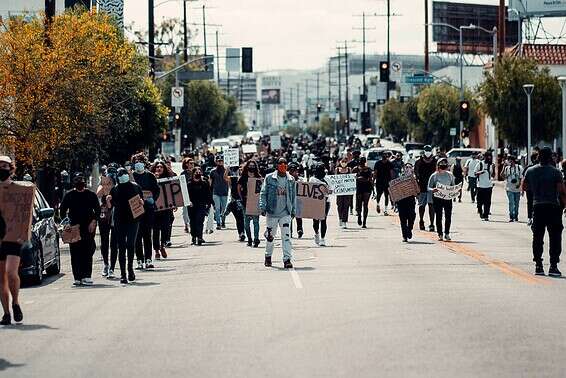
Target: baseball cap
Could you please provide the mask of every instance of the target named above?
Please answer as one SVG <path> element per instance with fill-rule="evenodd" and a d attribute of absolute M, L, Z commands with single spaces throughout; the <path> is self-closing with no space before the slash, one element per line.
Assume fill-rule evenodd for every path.
<path fill-rule="evenodd" d="M 423 149 L 423 150 L 428 152 L 432 151 L 432 147 L 429 145 L 425 145 Z"/>
<path fill-rule="evenodd" d="M 12 164 L 12 161 L 10 157 L 8 156 L 0 156 L 0 162 L 9 163 L 7 164 Z"/>

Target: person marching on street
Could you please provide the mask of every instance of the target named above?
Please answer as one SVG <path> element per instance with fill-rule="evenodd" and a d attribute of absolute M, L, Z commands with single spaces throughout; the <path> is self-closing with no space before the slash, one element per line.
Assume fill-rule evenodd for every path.
<path fill-rule="evenodd" d="M 391 155 L 390 152 L 384 152 L 381 157 L 381 159 L 376 162 L 373 169 L 374 173 L 375 191 L 377 203 L 376 209 L 378 214 L 381 213 L 380 203 L 382 195 L 384 196 L 384 210 L 383 214 L 387 217 L 388 213 L 387 209 L 389 204 L 389 196 L 388 187 L 393 175 L 393 166 L 390 159 Z"/>
<path fill-rule="evenodd" d="M 490 211 L 491 207 L 493 186 L 492 178 L 494 175 L 494 165 L 490 162 L 491 156 L 486 152 L 480 159 L 475 168 L 475 175 L 477 178 L 477 185 L 478 189 L 477 198 L 477 208 L 481 219 L 485 221 L 489 220 Z"/>
<path fill-rule="evenodd" d="M 415 209 L 416 205 L 416 196 L 410 196 L 405 198 L 398 201 L 397 202 L 398 213 L 400 221 L 402 234 L 403 242 L 406 242 L 411 239 L 413 235 L 412 232 L 416 218 L 416 213 Z M 413 165 L 408 163 L 404 166 L 402 174 L 405 176 L 414 176 L 414 172 Z"/>
<path fill-rule="evenodd" d="M 184 176 L 187 184 L 188 185 L 192 179 L 192 171 L 194 167 L 194 162 L 192 158 L 185 158 L 182 162 L 182 167 L 183 171 L 180 175 Z M 188 214 L 188 207 L 184 206 L 183 209 L 183 219 L 185 228 L 184 229 L 185 233 L 189 233 L 189 228 L 190 220 Z"/>
<path fill-rule="evenodd" d="M 211 170 L 209 179 L 209 183 L 212 188 L 215 212 L 214 216 L 217 226 L 217 230 L 220 230 L 225 227 L 225 211 L 227 204 L 230 181 L 227 170 L 224 166 L 224 159 L 220 156 L 216 156 L 216 167 Z"/>
<path fill-rule="evenodd" d="M 289 164 L 288 169 L 289 174 L 295 179 L 295 182 L 303 182 L 303 180 L 301 176 L 300 175 L 300 165 L 293 162 Z M 299 239 L 301 239 L 304 233 L 303 224 L 303 220 L 304 219 L 295 217 L 294 219 L 296 223 L 297 227 L 297 235 Z M 291 226 L 292 224 L 293 218 L 291 221 Z M 291 237 L 292 235 L 292 229 L 291 231 Z"/>
<path fill-rule="evenodd" d="M 130 175 L 126 169 L 120 168 L 117 172 L 117 178 L 118 184 L 111 190 L 110 194 L 107 198 L 108 207 L 112 209 L 114 229 L 116 233 L 116 237 L 119 251 L 118 257 L 121 273 L 121 283 L 125 284 L 136 279 L 133 266 L 134 256 L 136 252 L 137 237 L 140 221 L 134 218 L 131 209 L 129 201 L 138 195 L 140 203 L 144 203 L 142 188 L 137 184 L 130 181 Z"/>
<path fill-rule="evenodd" d="M 109 193 L 105 193 L 102 185 L 99 185 L 97 191 L 97 195 L 100 199 L 101 210 L 100 217 L 98 221 L 100 237 L 100 249 L 104 264 L 103 270 L 101 275 L 110 279 L 114 277 L 114 271 L 118 256 L 118 246 L 112 219 L 112 211 L 107 203 L 106 198 Z M 117 164 L 111 162 L 106 169 L 103 176 L 112 180 L 112 186 L 117 185 Z"/>
<path fill-rule="evenodd" d="M 96 250 L 95 235 L 97 220 L 100 217 L 101 209 L 98 198 L 95 193 L 86 188 L 85 176 L 81 173 L 77 173 L 73 179 L 74 189 L 66 193 L 62 201 L 60 208 L 61 218 L 65 218 L 68 212 L 70 223 L 72 225 L 79 225 L 80 233 L 80 240 L 74 243 L 69 244 L 71 258 L 71 262 L 75 286 L 85 285 L 89 286 L 93 284 L 92 277 L 93 256 Z"/>
<path fill-rule="evenodd" d="M 309 183 L 321 184 L 325 186 L 325 195 L 326 199 L 325 204 L 325 218 L 321 220 L 313 219 L 313 229 L 315 233 L 314 240 L 316 245 L 324 247 L 326 244 L 325 238 L 327 231 L 327 218 L 331 205 L 329 194 L 331 194 L 328 183 L 325 179 L 326 173 L 326 167 L 322 164 L 318 164 L 314 169 L 313 176 L 309 179 Z"/>
<path fill-rule="evenodd" d="M 193 170 L 191 182 L 188 185 L 188 190 L 190 201 L 191 201 L 189 206 L 190 228 L 192 239 L 192 244 L 201 246 L 205 242 L 203 238 L 203 231 L 205 218 L 214 202 L 213 201 L 212 192 L 209 183 L 205 180 L 203 180 L 203 173 L 200 167 L 196 166 Z"/>
<path fill-rule="evenodd" d="M 526 188 L 522 190 L 522 195 L 526 193 L 527 203 L 527 210 L 528 226 L 532 226 L 533 218 L 533 194 L 531 190 L 530 190 L 528 186 L 523 186 Z M 524 176 L 529 168 L 538 164 L 538 152 L 534 151 L 531 155 L 530 160 L 530 164 L 528 164 L 523 173 L 523 179 L 524 181 Z"/>
<path fill-rule="evenodd" d="M 372 171 L 367 166 L 367 162 L 365 157 L 361 157 L 359 160 L 359 166 L 352 171 L 356 174 L 356 209 L 358 225 L 363 228 L 367 228 L 366 224 L 369 208 L 369 201 L 373 192 Z"/>
<path fill-rule="evenodd" d="M 160 189 L 158 185 L 156 177 L 150 172 L 146 170 L 146 166 L 147 160 L 144 154 L 140 153 L 132 157 L 132 161 L 134 165 L 133 179 L 141 188 L 145 198 L 144 205 L 144 213 L 139 221 L 139 226 L 136 244 L 137 266 L 137 270 L 146 269 L 150 269 L 154 268 L 152 260 L 152 231 L 155 218 L 155 202 L 160 194 Z"/>
<path fill-rule="evenodd" d="M 475 172 L 476 166 L 479 162 L 479 157 L 481 153 L 476 154 L 478 155 L 472 155 L 470 159 L 467 160 L 464 166 L 464 173 L 466 178 L 468 182 L 468 190 L 470 191 L 471 199 L 472 203 L 475 203 L 476 199 L 477 191 L 477 177 L 475 176 Z"/>
<path fill-rule="evenodd" d="M 347 195 L 343 196 L 336 196 L 337 208 L 339 218 L 340 226 L 345 229 L 347 226 L 349 214 L 349 210 L 352 205 L 353 197 L 352 195 Z M 336 175 L 347 174 L 352 174 L 352 169 L 348 167 L 348 162 L 347 157 L 342 158 L 335 171 Z"/>
<path fill-rule="evenodd" d="M 294 179 L 287 171 L 287 160 L 281 157 L 277 162 L 276 171 L 267 175 L 263 183 L 260 195 L 259 205 L 262 215 L 266 216 L 266 229 L 265 236 L 267 240 L 266 246 L 265 263 L 265 267 L 271 267 L 275 236 L 279 226 L 281 234 L 284 269 L 292 269 L 292 247 L 290 235 L 290 227 L 291 219 L 295 216 L 296 196 L 296 183 Z"/>
<path fill-rule="evenodd" d="M 170 221 L 173 216 L 174 209 L 165 209 L 167 210 L 155 211 L 154 220 L 152 230 L 152 235 L 153 247 L 156 261 L 162 258 L 166 259 L 168 256 L 166 249 L 165 250 L 166 243 L 169 239 Z M 150 172 L 154 175 L 156 179 L 168 178 L 176 176 L 175 174 L 165 163 L 158 161 L 151 167 Z"/>
<path fill-rule="evenodd" d="M 455 184 L 457 185 L 461 183 L 463 184 L 464 178 L 464 171 L 461 164 L 461 159 L 460 157 L 456 157 L 455 162 L 451 168 L 451 171 L 454 176 L 455 180 Z M 458 198 L 458 202 L 462 202 L 462 190 L 460 190 Z M 456 198 L 454 198 L 453 202 L 456 202 Z"/>
<path fill-rule="evenodd" d="M 230 201 L 226 207 L 225 216 L 227 216 L 232 213 L 236 222 L 237 229 L 239 241 L 243 243 L 246 239 L 245 228 L 245 222 L 244 218 L 245 210 L 242 203 L 241 197 L 238 190 L 238 180 L 239 178 L 237 174 L 233 174 L 235 175 L 230 175 L 230 187 L 231 185 L 230 194 Z"/>
<path fill-rule="evenodd" d="M 249 160 L 244 166 L 242 173 L 238 181 L 238 191 L 241 198 L 244 210 L 246 209 L 248 194 L 248 184 L 249 178 L 261 178 L 256 161 L 254 160 Z M 247 245 L 251 248 L 253 242 L 253 247 L 256 248 L 260 245 L 259 234 L 260 229 L 259 220 L 259 215 L 249 215 L 245 214 L 244 221 L 244 226 L 247 239 Z M 250 225 L 250 223 L 253 223 L 253 240 Z"/>
<path fill-rule="evenodd" d="M 20 280 L 19 273 L 19 268 L 21 257 L 22 244 L 14 242 L 3 241 L 6 235 L 7 229 L 7 224 L 11 220 L 3 218 L 0 213 L 0 301 L 2 305 L 4 313 L 0 321 L 0 325 L 10 325 L 12 319 L 9 304 L 11 295 L 12 301 L 12 310 L 14 317 L 14 321 L 18 323 L 23 320 L 23 315 L 19 301 Z M 0 156 L 0 186 L 7 186 L 13 184 L 11 177 L 13 175 L 15 167 L 11 159 L 7 156 Z"/>
<path fill-rule="evenodd" d="M 434 225 L 435 213 L 430 196 L 430 193 L 428 189 L 428 185 L 430 177 L 436 170 L 437 163 L 432 151 L 432 148 L 430 145 L 424 146 L 424 154 L 415 163 L 414 170 L 417 181 L 419 185 L 420 193 L 418 197 L 419 215 L 419 229 L 425 231 L 424 213 L 428 204 L 429 222 L 429 231 L 434 233 L 435 229 Z"/>
<path fill-rule="evenodd" d="M 508 199 L 509 209 L 509 222 L 518 221 L 519 210 L 521 191 L 521 178 L 523 175 L 523 168 L 517 164 L 514 156 L 508 156 L 508 164 L 503 169 L 502 176 L 506 181 L 506 185 L 505 187 Z"/>
<path fill-rule="evenodd" d="M 438 191 L 437 184 L 443 184 L 441 185 L 451 186 L 455 185 L 455 179 L 453 174 L 448 169 L 449 167 L 447 158 L 442 158 L 438 160 L 436 172 L 432 174 L 429 180 L 428 187 L 431 193 L 433 201 L 433 207 L 435 211 L 436 225 L 436 229 L 439 241 L 445 240 L 446 241 L 451 241 L 450 232 L 452 213 L 453 204 L 451 199 L 445 199 L 436 197 L 434 193 Z M 444 228 L 442 222 L 444 214 L 445 221 Z"/>
<path fill-rule="evenodd" d="M 532 227 L 533 237 L 532 241 L 533 259 L 535 263 L 535 275 L 544 275 L 543 258 L 543 249 L 545 230 L 549 235 L 549 249 L 550 261 L 549 276 L 558 277 L 562 275 L 558 268 L 562 247 L 561 235 L 563 230 L 562 217 L 564 204 L 566 204 L 566 190 L 561 172 L 552 165 L 552 150 L 548 147 L 543 147 L 539 153 L 539 163 L 527 170 L 523 184 L 523 190 L 531 190 L 533 197 L 533 220 Z"/>

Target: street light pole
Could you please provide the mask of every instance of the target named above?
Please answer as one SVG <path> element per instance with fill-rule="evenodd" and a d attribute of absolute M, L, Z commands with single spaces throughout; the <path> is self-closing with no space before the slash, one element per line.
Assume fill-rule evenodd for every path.
<path fill-rule="evenodd" d="M 527 134 L 528 132 L 527 139 L 527 164 L 530 160 L 531 152 L 532 141 L 531 143 L 531 96 L 533 92 L 534 88 L 534 84 L 524 84 L 523 88 L 527 96 L 528 102 L 528 111 Z"/>
<path fill-rule="evenodd" d="M 562 91 L 562 136 L 561 151 L 563 159 L 565 158 L 566 154 L 566 77 L 562 77 L 564 76 L 558 78 Z"/>

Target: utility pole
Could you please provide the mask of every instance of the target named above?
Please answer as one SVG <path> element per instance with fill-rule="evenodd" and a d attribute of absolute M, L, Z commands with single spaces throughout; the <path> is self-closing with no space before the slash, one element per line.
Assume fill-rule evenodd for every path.
<path fill-rule="evenodd" d="M 183 0 L 183 16 L 184 14 L 183 23 L 183 30 L 184 50 L 184 62 L 186 63 L 188 60 L 188 38 L 187 17 L 187 8 L 186 1 Z"/>
<path fill-rule="evenodd" d="M 317 105 L 321 104 L 320 103 L 320 72 L 317 72 L 317 88 L 316 86 Z"/>
<path fill-rule="evenodd" d="M 243 103 L 243 78 L 241 73 L 240 72 L 239 83 L 239 95 L 240 109 L 242 109 Z"/>
<path fill-rule="evenodd" d="M 348 48 L 347 41 L 344 42 L 345 56 L 345 67 L 346 89 L 346 115 L 347 121 L 346 126 L 346 130 L 348 137 L 350 134 L 350 113 L 349 92 L 349 69 L 348 52 Z"/>
<path fill-rule="evenodd" d="M 388 69 L 390 70 L 391 65 L 390 48 L 390 20 L 391 16 L 390 7 L 390 0 L 387 0 L 387 57 Z M 389 99 L 390 94 L 389 83 L 391 81 L 388 81 L 387 86 L 386 97 L 386 101 L 390 100 Z"/>
<path fill-rule="evenodd" d="M 309 82 L 307 78 L 305 81 L 305 118 L 307 121 L 308 124 L 309 108 Z"/>
<path fill-rule="evenodd" d="M 506 42 L 506 34 L 505 21 L 506 17 L 505 13 L 506 11 L 505 0 L 500 0 L 499 3 L 498 13 L 499 17 L 498 27 L 499 35 L 499 52 L 500 56 L 503 56 L 505 50 Z"/>
<path fill-rule="evenodd" d="M 150 71 L 155 73 L 155 41 L 154 18 L 154 0 L 148 0 L 148 51 L 150 66 Z"/>
<path fill-rule="evenodd" d="M 341 52 L 339 47 L 338 50 L 338 105 L 340 117 L 341 120 L 342 110 L 342 92 L 341 73 L 342 69 L 341 64 Z"/>
<path fill-rule="evenodd" d="M 207 56 L 207 42 L 206 23 L 206 5 L 204 5 L 202 6 L 203 18 L 203 29 L 204 47 L 204 55 Z"/>
<path fill-rule="evenodd" d="M 364 11 L 361 16 L 362 18 L 362 57 L 362 78 L 363 80 L 362 85 L 363 87 L 361 92 L 360 97 L 362 108 L 362 130 L 365 130 L 369 125 L 367 124 L 368 118 L 369 113 L 367 103 L 367 95 L 366 72 L 366 44 L 370 42 L 366 38 L 366 34 L 367 30 L 373 30 L 376 28 L 366 28 L 366 17 L 368 17 Z M 378 16 L 374 14 L 368 16 Z M 359 28 L 355 28 L 353 29 L 360 30 Z"/>
<path fill-rule="evenodd" d="M 425 10 L 425 41 L 424 62 L 424 69 L 427 74 L 430 72 L 429 57 L 429 31 L 428 27 L 429 22 L 428 13 L 429 13 L 428 8 L 428 4 L 429 0 L 424 0 Z"/>
<path fill-rule="evenodd" d="M 217 29 L 215 34 L 216 40 L 216 61 L 215 63 L 217 67 L 217 84 L 220 84 L 220 64 L 219 51 L 219 41 L 218 39 L 219 33 Z"/>
<path fill-rule="evenodd" d="M 329 113 L 332 105 L 332 101 L 331 97 L 332 93 L 331 88 L 332 87 L 331 82 L 331 59 L 329 59 L 328 66 L 328 108 L 327 108 Z"/>

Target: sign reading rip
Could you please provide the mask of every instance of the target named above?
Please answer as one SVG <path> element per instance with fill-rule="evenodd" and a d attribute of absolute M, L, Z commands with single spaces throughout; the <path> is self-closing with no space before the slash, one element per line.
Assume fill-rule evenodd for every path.
<path fill-rule="evenodd" d="M 25 182 L 15 182 L 8 185 L 0 185 L 0 211 L 6 222 L 6 234 L 3 241 L 8 242 L 13 242 L 22 244 L 31 239 L 31 234 L 32 214 L 35 190 L 35 185 Z"/>
<path fill-rule="evenodd" d="M 175 176 L 175 177 L 159 179 L 157 180 L 160 188 L 160 194 L 156 201 L 156 210 L 161 211 L 185 206 L 189 206 L 190 202 L 186 183 L 185 176 Z"/>

